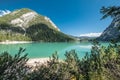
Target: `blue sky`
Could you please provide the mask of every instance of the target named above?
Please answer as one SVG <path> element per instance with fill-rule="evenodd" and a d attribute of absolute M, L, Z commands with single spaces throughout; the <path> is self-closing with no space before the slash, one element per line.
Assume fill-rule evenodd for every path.
<path fill-rule="evenodd" d="M 47 16 L 59 27 L 61 31 L 67 34 L 73 35 L 77 35 L 88 33 L 92 33 L 101 32 L 107 28 L 111 22 L 112 19 L 110 18 L 108 18 L 104 20 L 100 20 L 100 19 L 102 16 L 102 14 L 100 14 L 100 10 L 102 6 L 109 6 L 116 5 L 120 5 L 120 0 L 0 0 L 0 10 L 4 10 L 6 9 L 12 11 L 16 9 L 25 8 L 29 8 L 39 13 L 40 14 Z"/>

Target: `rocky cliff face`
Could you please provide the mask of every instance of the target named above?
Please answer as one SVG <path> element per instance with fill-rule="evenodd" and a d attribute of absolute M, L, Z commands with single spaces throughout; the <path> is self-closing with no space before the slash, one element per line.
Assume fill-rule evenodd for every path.
<path fill-rule="evenodd" d="M 112 23 L 110 24 L 108 28 L 105 29 L 107 30 L 104 30 L 100 37 L 96 39 L 103 41 L 109 41 L 113 39 L 118 39 L 120 36 L 120 15 L 118 16 L 117 17 L 113 19 Z"/>

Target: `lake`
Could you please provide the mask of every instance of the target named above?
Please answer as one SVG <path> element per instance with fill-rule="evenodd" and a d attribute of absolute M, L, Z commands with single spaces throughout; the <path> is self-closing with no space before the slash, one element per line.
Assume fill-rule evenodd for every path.
<path fill-rule="evenodd" d="M 4 52 L 5 51 L 9 52 L 12 56 L 13 55 L 17 53 L 20 47 L 25 48 L 26 48 L 25 54 L 26 53 L 28 53 L 28 57 L 31 58 L 42 58 L 51 56 L 51 55 L 57 51 L 60 58 L 64 58 L 64 55 L 66 51 L 75 50 L 78 55 L 80 58 L 85 57 L 83 56 L 87 53 L 85 52 L 89 52 L 90 54 L 90 50 L 92 46 L 93 45 L 89 42 L 77 42 L 71 43 L 73 42 L 69 43 L 65 42 L 64 43 L 60 42 L 62 43 L 54 42 L 56 43 L 31 43 L 15 44 L 0 44 L 0 53 Z M 105 45 L 108 43 L 103 43 L 101 44 Z"/>

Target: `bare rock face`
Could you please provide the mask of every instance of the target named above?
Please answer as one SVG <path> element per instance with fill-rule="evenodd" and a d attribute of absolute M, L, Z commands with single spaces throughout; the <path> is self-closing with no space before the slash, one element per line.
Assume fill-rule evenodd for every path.
<path fill-rule="evenodd" d="M 24 27 L 28 27 L 29 25 L 28 24 L 31 20 L 37 16 L 37 13 L 33 12 L 30 12 L 26 13 L 22 15 L 18 18 L 11 20 L 11 24 L 16 25 L 14 26 Z"/>
<path fill-rule="evenodd" d="M 108 28 L 105 29 L 107 30 L 104 30 L 100 37 L 96 38 L 99 40 L 104 41 L 109 41 L 113 39 L 118 39 L 120 36 L 120 15 L 118 16 L 117 17 L 113 19 L 112 23 L 110 24 Z"/>

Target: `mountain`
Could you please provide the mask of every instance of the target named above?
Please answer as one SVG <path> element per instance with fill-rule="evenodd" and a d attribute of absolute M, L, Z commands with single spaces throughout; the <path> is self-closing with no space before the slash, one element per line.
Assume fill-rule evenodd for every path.
<path fill-rule="evenodd" d="M 95 39 L 101 35 L 101 33 L 87 33 L 83 34 L 79 34 L 81 35 L 78 37 L 74 37 L 76 38 L 80 41 L 93 41 L 91 40 Z"/>
<path fill-rule="evenodd" d="M 2 17 L 0 17 L 0 23 L 5 23 L 12 24 L 14 26 L 18 26 L 24 28 L 26 28 L 34 24 L 41 23 L 43 23 L 50 26 L 47 26 L 52 29 L 60 31 L 59 30 L 57 27 L 48 17 L 44 16 L 41 15 L 36 13 L 36 12 L 26 8 L 24 8 L 22 9 L 16 10 L 7 15 L 6 15 Z"/>
<path fill-rule="evenodd" d="M 23 9 L 16 10 L 8 14 L 4 15 L 0 17 L 0 41 L 7 41 L 5 40 L 14 41 L 14 40 L 21 41 L 48 41 L 52 42 L 57 41 L 69 41 L 74 40 L 73 38 L 61 32 L 59 28 L 50 20 L 51 19 L 47 17 L 39 14 L 32 10 L 27 8 L 21 8 Z"/>
<path fill-rule="evenodd" d="M 105 41 L 109 41 L 115 39 L 117 39 L 117 41 L 120 37 L 120 15 L 118 16 L 116 16 L 113 20 L 111 24 L 110 23 L 109 27 L 104 30 L 100 37 L 97 38 L 97 40 Z"/>

